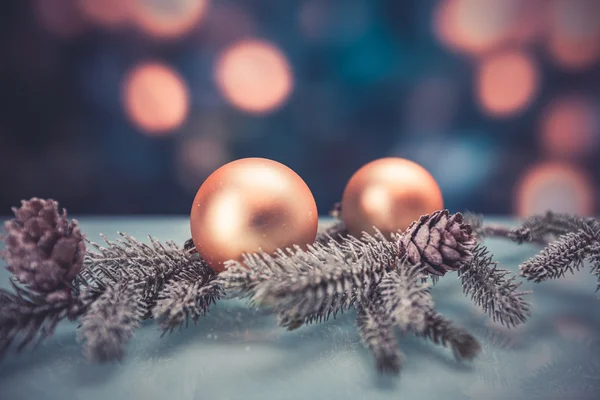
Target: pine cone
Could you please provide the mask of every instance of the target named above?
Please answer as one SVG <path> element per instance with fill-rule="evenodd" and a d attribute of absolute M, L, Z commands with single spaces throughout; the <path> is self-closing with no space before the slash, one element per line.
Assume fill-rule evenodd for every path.
<path fill-rule="evenodd" d="M 64 208 L 60 215 L 57 201 L 34 198 L 28 201 L 23 201 L 20 208 L 12 208 L 16 217 L 4 223 L 6 234 L 3 238 L 6 243 L 6 249 L 0 254 L 8 264 L 7 269 L 14 274 L 18 281 L 39 293 L 48 295 L 47 299 L 64 300 L 69 293 L 68 286 L 82 268 L 85 251 L 84 237 L 80 231 L 76 220 L 68 221 Z"/>
<path fill-rule="evenodd" d="M 409 261 L 413 263 L 421 263 L 425 271 L 438 276 L 443 276 L 446 272 L 457 270 L 462 264 L 471 260 L 473 256 L 472 251 L 476 244 L 476 240 L 472 232 L 471 226 L 463 222 L 463 217 L 459 212 L 450 216 L 448 210 L 441 210 L 428 215 L 422 216 L 419 220 L 412 223 L 399 239 L 399 244 L 404 250 Z"/>

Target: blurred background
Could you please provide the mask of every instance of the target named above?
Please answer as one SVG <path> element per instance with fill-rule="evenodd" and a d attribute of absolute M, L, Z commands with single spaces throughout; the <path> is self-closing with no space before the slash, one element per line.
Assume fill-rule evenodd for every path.
<path fill-rule="evenodd" d="M 25 197 L 54 197 L 73 214 L 188 214 L 197 189 L 211 172 L 233 159 L 254 156 L 278 160 L 295 170 L 312 189 L 321 214 L 326 214 L 341 195 L 346 182 L 358 168 L 377 157 L 396 156 L 412 159 L 427 168 L 441 185 L 447 207 L 454 211 L 470 210 L 483 213 L 526 215 L 550 209 L 588 215 L 598 212 L 600 168 L 600 0 L 26 0 L 10 0 L 0 4 L 0 210 L 6 214 Z"/>

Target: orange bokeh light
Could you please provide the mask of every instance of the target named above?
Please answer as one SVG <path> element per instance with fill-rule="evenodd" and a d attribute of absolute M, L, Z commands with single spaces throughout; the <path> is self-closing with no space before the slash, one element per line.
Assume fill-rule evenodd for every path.
<path fill-rule="evenodd" d="M 189 108 L 189 93 L 185 82 L 182 77 L 168 66 L 154 62 L 147 62 L 136 67 L 125 77 L 123 94 L 125 109 L 128 116 L 133 123 L 146 133 L 153 135 L 163 135 L 180 126 L 186 119 Z"/>
<path fill-rule="evenodd" d="M 597 104 L 582 96 L 573 96 L 560 99 L 552 103 L 546 110 L 541 122 L 540 137 L 542 146 L 550 155 L 562 157 L 578 157 L 591 154 L 597 148 L 600 137 L 600 109 Z"/>
<path fill-rule="evenodd" d="M 167 39 L 180 37 L 187 33 L 200 23 L 208 10 L 209 0 L 132 0 L 131 14 L 132 19 L 141 30 L 154 37 Z"/>
<path fill-rule="evenodd" d="M 244 40 L 236 43 L 223 51 L 220 55 L 215 65 L 215 81 L 223 96 L 236 107 L 251 113 L 261 114 L 269 112 L 281 106 L 289 96 L 293 88 L 293 76 L 286 57 L 275 47 L 267 42 L 256 40 Z"/>
<path fill-rule="evenodd" d="M 506 50 L 491 55 L 483 59 L 477 68 L 475 85 L 476 95 L 479 103 L 485 112 L 493 116 L 502 117 L 510 116 L 522 111 L 532 102 L 538 91 L 539 82 L 537 65 L 531 56 L 521 50 Z"/>
<path fill-rule="evenodd" d="M 592 181 L 589 176 L 576 167 L 568 164 L 547 162 L 536 165 L 525 172 L 516 187 L 515 196 L 515 208 L 518 215 L 523 217 L 543 213 L 549 210 L 557 212 L 573 213 L 579 215 L 593 215 L 595 210 L 595 199 Z"/>
<path fill-rule="evenodd" d="M 451 49 L 471 54 L 480 55 L 498 46 L 509 39 L 519 22 L 518 15 L 522 6 L 518 0 L 441 0 L 434 12 L 433 21 L 434 32 L 441 42 Z"/>
<path fill-rule="evenodd" d="M 110 28 L 121 26 L 128 21 L 131 9 L 132 0 L 76 0 L 76 2 L 83 15 L 93 22 L 99 25 Z"/>
<path fill-rule="evenodd" d="M 87 27 L 85 20 L 73 0 L 36 0 L 33 4 L 36 15 L 42 26 L 50 33 L 61 37 L 70 38 L 82 33 Z"/>
<path fill-rule="evenodd" d="M 569 70 L 576 70 L 588 68 L 600 60 L 600 2 L 591 0 L 555 0 L 552 4 L 547 49 L 558 65 Z"/>

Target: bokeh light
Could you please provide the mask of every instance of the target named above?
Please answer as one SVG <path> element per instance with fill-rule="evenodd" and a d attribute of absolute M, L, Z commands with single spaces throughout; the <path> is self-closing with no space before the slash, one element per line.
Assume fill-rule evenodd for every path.
<path fill-rule="evenodd" d="M 35 13 L 41 25 L 50 33 L 57 36 L 65 38 L 72 38 L 84 32 L 87 27 L 85 20 L 76 4 L 73 0 L 35 0 L 33 4 Z"/>
<path fill-rule="evenodd" d="M 189 96 L 187 86 L 183 78 L 170 67 L 156 62 L 147 62 L 136 67 L 125 76 L 123 95 L 126 113 L 133 123 L 146 133 L 153 135 L 164 135 L 178 127 L 185 121 L 189 107 Z"/>
<path fill-rule="evenodd" d="M 597 150 L 600 137 L 600 108 L 597 103 L 582 95 L 573 95 L 556 100 L 547 107 L 542 117 L 540 129 L 540 139 L 542 147 L 549 155 L 559 157 L 571 157 L 576 158 L 593 154 Z"/>
<path fill-rule="evenodd" d="M 129 19 L 131 8 L 132 0 L 75 0 L 76 3 L 82 14 L 92 22 L 107 28 L 114 28 L 119 27 L 126 23 Z"/>
<path fill-rule="evenodd" d="M 201 22 L 207 11 L 209 6 L 209 0 L 132 0 L 131 16 L 133 20 L 142 31 L 156 38 L 168 39 L 181 37 L 193 29 Z"/>
<path fill-rule="evenodd" d="M 515 197 L 515 209 L 518 215 L 524 217 L 544 213 L 549 210 L 557 212 L 573 213 L 579 215 L 594 215 L 595 195 L 591 179 L 585 172 L 574 166 L 565 163 L 547 162 L 536 165 L 525 171 L 522 177 L 516 186 Z"/>
<path fill-rule="evenodd" d="M 289 96 L 293 88 L 293 76 L 287 59 L 278 49 L 271 44 L 260 40 L 244 40 L 234 44 L 223 51 L 219 56 L 215 65 L 215 81 L 223 96 L 234 106 L 251 113 L 261 114 L 269 112 L 281 106 Z"/>
<path fill-rule="evenodd" d="M 519 22 L 518 16 L 522 6 L 520 0 L 441 0 L 434 13 L 433 26 L 435 34 L 442 43 L 453 50 L 478 55 L 486 52 L 498 46 L 510 38 Z"/>
<path fill-rule="evenodd" d="M 535 60 L 525 52 L 520 50 L 505 50 L 490 55 L 482 60 L 478 66 L 475 76 L 475 88 L 477 100 L 484 111 L 491 116 L 500 117 L 511 116 L 520 112 L 529 106 L 537 94 L 539 84 L 538 69 Z"/>
<path fill-rule="evenodd" d="M 592 0 L 556 0 L 550 3 L 551 7 L 549 34 L 547 45 L 548 51 L 553 57 L 558 65 L 569 70 L 576 70 L 588 68 L 600 59 L 600 1 Z"/>

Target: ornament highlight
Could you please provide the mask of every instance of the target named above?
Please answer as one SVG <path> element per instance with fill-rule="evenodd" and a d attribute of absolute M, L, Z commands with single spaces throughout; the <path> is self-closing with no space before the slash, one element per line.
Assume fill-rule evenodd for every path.
<path fill-rule="evenodd" d="M 199 254 L 215 271 L 220 272 L 225 269 L 224 262 L 230 260 L 242 261 L 242 254 L 262 250 L 270 254 L 278 249 L 297 245 L 304 248 L 315 241 L 318 225 L 318 213 L 316 204 L 311 191 L 301 177 L 288 167 L 278 162 L 262 158 L 246 158 L 231 162 L 219 168 L 208 177 L 198 191 L 193 203 L 190 218 L 192 239 Z"/>
<path fill-rule="evenodd" d="M 389 157 L 376 160 L 369 163 L 360 168 L 350 179 L 344 191 L 341 204 L 341 217 L 349 232 L 353 235 L 359 237 L 363 231 L 371 234 L 375 232 L 374 227 L 378 228 L 388 239 L 393 232 L 407 229 L 410 224 L 422 216 L 443 208 L 443 200 L 440 188 L 431 174 L 418 164 L 402 158 Z"/>

